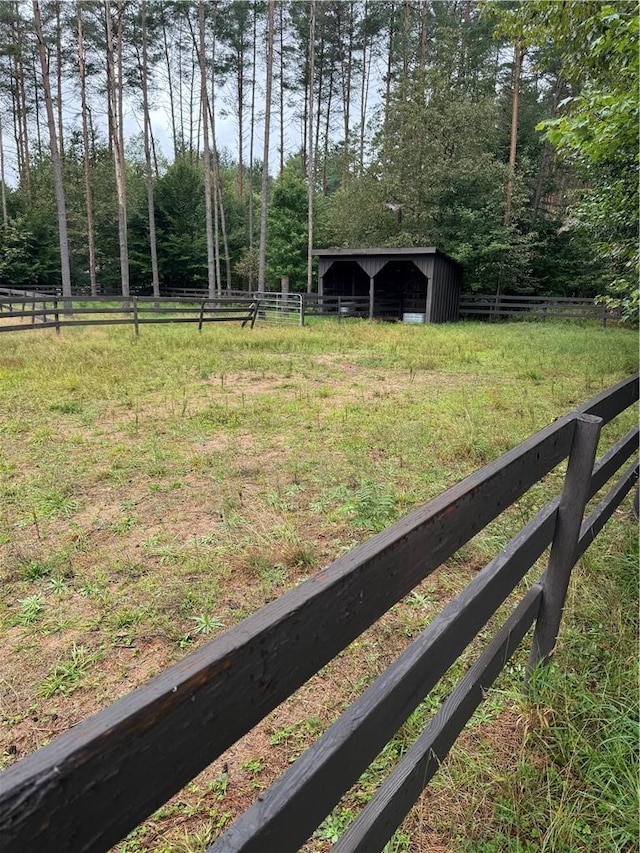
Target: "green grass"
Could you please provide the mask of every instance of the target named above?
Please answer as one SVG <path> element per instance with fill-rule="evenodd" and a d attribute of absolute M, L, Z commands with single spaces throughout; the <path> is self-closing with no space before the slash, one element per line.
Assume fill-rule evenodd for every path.
<path fill-rule="evenodd" d="M 144 326 L 138 339 L 127 327 L 0 334 L 0 571 L 4 594 L 0 607 L 0 631 L 4 644 L 0 741 L 7 764 L 144 681 L 376 532 L 637 367 L 637 335 L 627 330 L 586 324 L 460 324 L 448 327 L 424 327 L 316 320 L 307 328 L 241 328 Z M 537 677 L 531 700 L 520 693 L 526 650 L 519 651 L 423 799 L 387 849 L 410 853 L 439 844 L 447 850 L 627 850 L 635 819 L 630 773 L 636 701 L 634 527 L 622 509 L 577 568 L 555 665 Z M 558 488 L 561 471 L 538 485 L 357 641 L 262 725 L 260 738 L 244 747 L 215 765 L 121 845 L 121 851 L 200 850 L 363 690 Z M 384 778 L 491 634 L 489 626 L 419 708 L 305 848 L 320 853 Z M 607 445 L 634 421 L 632 413 L 604 430 Z"/>

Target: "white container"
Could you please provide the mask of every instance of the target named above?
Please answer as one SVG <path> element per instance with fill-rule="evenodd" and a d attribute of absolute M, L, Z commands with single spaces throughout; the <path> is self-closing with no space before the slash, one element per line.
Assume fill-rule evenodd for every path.
<path fill-rule="evenodd" d="M 416 324 L 426 324 L 426 313 L 408 313 L 403 313 L 402 320 L 403 323 Z"/>

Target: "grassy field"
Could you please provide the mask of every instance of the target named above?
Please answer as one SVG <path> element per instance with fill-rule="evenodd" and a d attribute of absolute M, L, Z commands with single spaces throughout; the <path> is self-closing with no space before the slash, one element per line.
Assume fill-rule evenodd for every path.
<path fill-rule="evenodd" d="M 637 369 L 637 336 L 633 331 L 585 324 L 410 326 L 318 321 L 305 328 L 238 328 L 144 327 L 138 339 L 128 327 L 0 334 L 0 629 L 2 638 L 0 756 L 5 767 L 125 693 L 379 530 L 596 393 Z M 556 662 L 536 680 L 526 700 L 520 690 L 526 648 L 515 658 L 386 852 L 461 851 L 528 853 L 535 851 L 632 851 L 637 840 L 637 719 L 636 715 L 637 531 L 626 503 L 576 568 Z M 557 488 L 558 473 L 536 488 L 439 570 L 245 738 L 119 846 L 120 853 L 196 853 L 285 768 L 408 643 Z M 305 851 L 324 852 L 395 762 L 489 635 L 485 631 L 307 844 Z M 604 431 L 604 443 L 630 427 L 632 415 Z"/>

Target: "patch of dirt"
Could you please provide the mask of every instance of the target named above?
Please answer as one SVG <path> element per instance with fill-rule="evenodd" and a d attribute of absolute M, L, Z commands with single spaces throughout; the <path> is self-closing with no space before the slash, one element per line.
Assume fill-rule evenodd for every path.
<path fill-rule="evenodd" d="M 37 749 L 47 742 L 150 679 L 175 661 L 175 646 L 164 638 L 137 638 L 134 644 L 123 646 L 116 645 L 104 652 L 94 666 L 83 677 L 83 682 L 68 695 L 62 693 L 56 694 L 45 700 L 36 695 L 23 683 L 21 665 L 21 641 L 24 633 L 14 628 L 7 632 L 14 645 L 3 658 L 3 676 L 0 682 L 0 713 L 4 724 L 0 729 L 0 753 L 4 752 L 6 765 L 13 762 Z M 42 681 L 57 663 L 66 658 L 73 643 L 87 647 L 91 635 L 78 631 L 67 631 L 63 634 L 41 636 L 38 646 L 38 663 L 29 675 L 33 681 Z"/>

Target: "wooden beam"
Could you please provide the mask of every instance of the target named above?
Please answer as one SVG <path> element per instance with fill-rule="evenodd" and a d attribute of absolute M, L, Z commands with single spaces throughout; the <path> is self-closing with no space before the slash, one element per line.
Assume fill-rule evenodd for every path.
<path fill-rule="evenodd" d="M 574 410 L 576 414 L 582 412 L 602 418 L 605 425 L 620 413 L 638 401 L 639 391 L 639 374 L 637 373 L 619 382 L 617 385 L 603 391 Z"/>
<path fill-rule="evenodd" d="M 629 457 L 638 450 L 640 430 L 636 425 L 624 436 L 598 461 L 594 467 L 588 497 L 590 501 L 597 493 L 620 468 Z"/>
<path fill-rule="evenodd" d="M 604 526 L 615 510 L 638 481 L 638 465 L 636 461 L 618 481 L 582 524 L 577 549 L 576 560 L 580 558 Z"/>
<path fill-rule="evenodd" d="M 331 849 L 333 853 L 379 853 L 393 834 L 442 763 L 462 729 L 485 697 L 486 693 L 521 642 L 537 615 L 543 590 L 536 584 L 525 596 L 474 665 L 468 671 L 387 779 L 340 839 Z"/>

